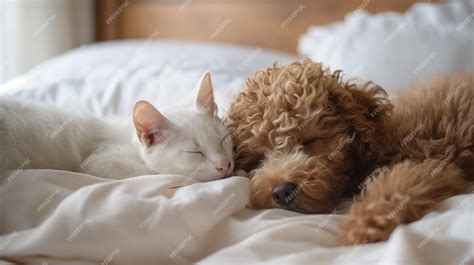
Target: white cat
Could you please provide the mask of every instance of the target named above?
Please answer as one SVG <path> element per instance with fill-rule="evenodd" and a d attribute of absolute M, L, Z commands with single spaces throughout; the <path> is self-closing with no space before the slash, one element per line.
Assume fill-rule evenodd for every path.
<path fill-rule="evenodd" d="M 40 104 L 26 103 L 10 98 L 0 98 L 0 169 L 15 170 L 19 168 L 57 169 L 80 172 L 104 178 L 121 179 L 137 175 L 165 173 L 189 176 L 201 181 L 208 181 L 222 178 L 231 175 L 234 166 L 232 144 L 228 130 L 217 116 L 217 108 L 214 99 L 210 74 L 206 73 L 196 88 L 197 95 L 191 104 L 185 103 L 165 110 L 161 113 L 145 100 L 137 102 L 133 111 L 133 121 L 103 120 L 86 113 L 68 112 Z"/>

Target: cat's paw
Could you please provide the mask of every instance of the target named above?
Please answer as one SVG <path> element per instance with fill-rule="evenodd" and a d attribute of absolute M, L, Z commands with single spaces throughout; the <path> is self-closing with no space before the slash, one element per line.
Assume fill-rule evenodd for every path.
<path fill-rule="evenodd" d="M 244 170 L 242 169 L 238 169 L 234 171 L 232 175 L 235 176 L 248 177 L 248 173 Z"/>

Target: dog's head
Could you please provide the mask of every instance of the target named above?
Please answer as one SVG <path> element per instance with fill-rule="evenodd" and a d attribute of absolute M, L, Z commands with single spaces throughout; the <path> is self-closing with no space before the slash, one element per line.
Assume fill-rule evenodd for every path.
<path fill-rule="evenodd" d="M 331 73 L 318 64 L 306 60 L 281 67 L 274 66 L 258 73 L 247 81 L 247 87 L 236 97 L 231 105 L 227 120 L 227 124 L 234 137 L 237 154 L 236 167 L 250 171 L 251 183 L 251 203 L 254 208 L 273 208 L 277 207 L 305 213 L 319 213 L 331 211 L 353 176 L 351 171 L 367 161 L 374 160 L 383 149 L 383 128 L 392 108 L 383 89 L 370 83 L 360 87 L 348 82 L 342 82 L 340 71 Z"/>

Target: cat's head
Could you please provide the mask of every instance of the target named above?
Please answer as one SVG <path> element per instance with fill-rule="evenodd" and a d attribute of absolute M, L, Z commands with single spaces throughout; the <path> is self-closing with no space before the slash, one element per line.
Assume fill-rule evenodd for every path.
<path fill-rule="evenodd" d="M 192 102 L 178 106 L 164 113 L 159 111 L 149 103 L 145 101 L 136 102 L 133 112 L 133 120 L 135 127 L 141 156 L 147 166 L 158 173 L 168 173 L 188 176 L 200 181 L 209 181 L 223 178 L 231 175 L 234 167 L 232 138 L 228 130 L 217 116 L 217 107 L 214 100 L 213 91 L 210 74 L 206 73 L 203 77 L 193 93 Z"/>

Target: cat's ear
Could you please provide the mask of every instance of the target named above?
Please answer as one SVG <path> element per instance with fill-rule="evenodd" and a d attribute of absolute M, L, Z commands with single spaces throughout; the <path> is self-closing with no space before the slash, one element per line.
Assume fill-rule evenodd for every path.
<path fill-rule="evenodd" d="M 213 89 L 210 72 L 206 72 L 201 79 L 200 83 L 198 85 L 198 92 L 195 100 L 196 106 L 198 109 L 203 111 L 212 116 L 218 115 L 217 114 L 217 106 L 215 103 L 213 92 Z"/>
<path fill-rule="evenodd" d="M 164 131 L 170 128 L 171 122 L 152 105 L 148 102 L 143 100 L 137 102 L 134 107 L 133 112 L 133 121 L 136 131 L 138 137 L 141 142 L 147 146 L 149 146 L 163 142 L 165 140 Z"/>

